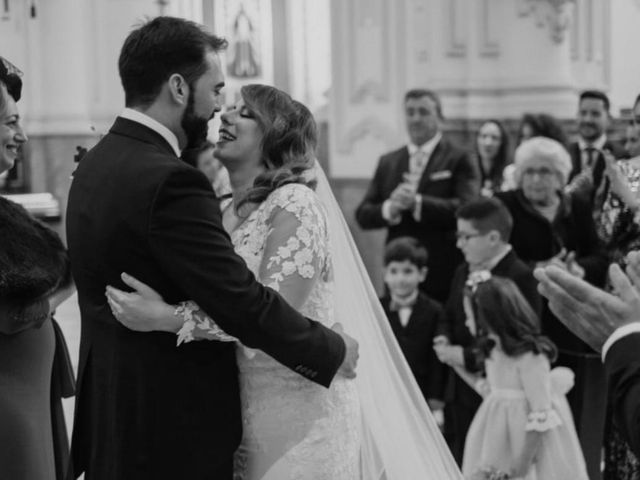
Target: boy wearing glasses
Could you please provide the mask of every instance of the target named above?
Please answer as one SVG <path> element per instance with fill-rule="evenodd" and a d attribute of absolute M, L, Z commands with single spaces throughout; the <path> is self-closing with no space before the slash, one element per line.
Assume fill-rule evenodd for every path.
<path fill-rule="evenodd" d="M 540 312 L 541 302 L 532 270 L 515 254 L 509 242 L 513 221 L 510 213 L 501 201 L 495 198 L 481 198 L 467 204 L 457 210 L 457 245 L 466 260 L 456 270 L 438 336 L 434 340 L 434 349 L 440 361 L 450 366 L 460 366 L 473 373 L 481 371 L 483 359 L 475 341 L 483 332 L 471 319 L 467 319 L 463 307 L 463 300 L 469 276 L 476 271 L 489 270 L 493 276 L 509 278 L 514 281 L 535 311 Z M 481 402 L 481 397 L 450 369 L 445 388 L 445 436 L 456 460 L 461 463 L 466 434 L 477 409 Z"/>

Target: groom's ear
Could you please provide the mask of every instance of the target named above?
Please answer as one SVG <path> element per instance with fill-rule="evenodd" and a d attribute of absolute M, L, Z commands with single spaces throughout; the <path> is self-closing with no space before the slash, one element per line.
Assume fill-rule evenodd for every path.
<path fill-rule="evenodd" d="M 169 92 L 171 97 L 173 101 L 182 105 L 186 105 L 188 100 L 189 87 L 182 75 L 175 73 L 170 76 L 168 82 Z"/>

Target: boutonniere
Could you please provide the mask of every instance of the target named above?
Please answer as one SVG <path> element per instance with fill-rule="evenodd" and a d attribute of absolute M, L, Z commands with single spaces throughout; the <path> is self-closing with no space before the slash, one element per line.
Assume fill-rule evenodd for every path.
<path fill-rule="evenodd" d="M 469 287 L 472 293 L 476 290 L 479 284 L 488 281 L 492 276 L 490 270 L 479 270 L 470 273 L 468 277 L 466 282 L 466 286 Z"/>
<path fill-rule="evenodd" d="M 78 165 L 82 159 L 86 154 L 88 152 L 89 148 L 82 146 L 78 145 L 74 148 L 76 148 L 76 152 L 73 157 L 73 160 L 76 166 L 73 173 L 71 175 L 72 179 Z M 104 133 L 98 132 L 96 128 L 91 124 L 90 129 L 93 133 L 97 135 L 99 141 L 103 137 Z"/>

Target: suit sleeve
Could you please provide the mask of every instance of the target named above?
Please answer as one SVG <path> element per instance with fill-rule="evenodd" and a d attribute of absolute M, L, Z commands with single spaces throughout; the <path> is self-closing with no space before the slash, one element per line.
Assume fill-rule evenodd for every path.
<path fill-rule="evenodd" d="M 459 152 L 457 157 L 453 163 L 454 165 L 452 174 L 454 183 L 453 190 L 454 188 L 453 196 L 446 198 L 429 195 L 421 194 L 421 208 L 420 223 L 426 226 L 439 226 L 444 229 L 450 229 L 455 228 L 455 211 L 462 205 L 478 196 L 480 192 L 480 178 L 478 170 L 469 155 L 463 152 Z"/>
<path fill-rule="evenodd" d="M 356 220 L 362 229 L 370 229 L 383 228 L 389 226 L 382 215 L 382 205 L 386 199 L 383 194 L 383 184 L 385 171 L 383 159 L 380 159 L 374 176 L 370 183 L 366 193 L 362 201 L 356 211 Z"/>
<path fill-rule="evenodd" d="M 170 173 L 158 190 L 151 209 L 148 227 L 148 236 L 150 249 L 164 271 L 227 333 L 239 339 L 244 345 L 262 350 L 287 367 L 324 386 L 329 386 L 344 358 L 346 346 L 339 335 L 318 323 L 305 318 L 290 306 L 276 293 L 258 283 L 243 261 L 234 251 L 229 238 L 222 226 L 219 205 L 204 178 L 194 170 L 178 169 Z"/>
<path fill-rule="evenodd" d="M 620 432 L 638 458 L 640 455 L 640 357 L 638 353 L 640 349 L 640 333 L 633 333 L 622 338 L 613 344 L 607 354 L 605 361 L 605 367 L 608 379 L 609 389 L 609 394 L 614 420 Z"/>

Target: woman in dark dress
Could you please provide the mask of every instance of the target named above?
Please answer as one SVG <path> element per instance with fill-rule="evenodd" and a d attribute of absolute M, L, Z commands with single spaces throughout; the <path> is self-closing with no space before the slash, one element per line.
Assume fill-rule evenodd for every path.
<path fill-rule="evenodd" d="M 61 289 L 69 277 L 68 260 L 65 250 L 58 236 L 45 226 L 31 217 L 22 207 L 0 197 L 0 446 L 0 477 L 14 480 L 61 479 L 65 458 L 56 458 L 55 451 L 65 452 L 66 436 L 57 434 L 60 422 L 52 416 L 52 373 L 58 340 L 51 317 L 51 312 L 70 292 L 69 288 Z M 15 162 L 20 146 L 28 140 L 21 126 L 16 104 L 21 92 L 21 72 L 0 56 L 0 172 L 8 170 Z M 54 376 L 54 383 L 60 380 Z"/>
<path fill-rule="evenodd" d="M 583 196 L 567 196 L 563 193 L 571 168 L 569 152 L 558 142 L 547 137 L 534 137 L 522 142 L 515 152 L 515 178 L 518 189 L 496 194 L 509 209 L 514 221 L 510 243 L 519 257 L 533 266 L 540 266 L 552 263 L 561 267 L 599 287 L 604 285 L 608 260 L 603 244 L 598 236 L 590 205 Z M 575 387 L 567 394 L 591 478 L 599 478 L 601 450 L 603 438 L 606 384 L 600 356 L 562 324 L 545 305 L 542 316 L 542 330 L 557 346 L 559 351 L 558 364 L 573 369 L 575 376 Z"/>

